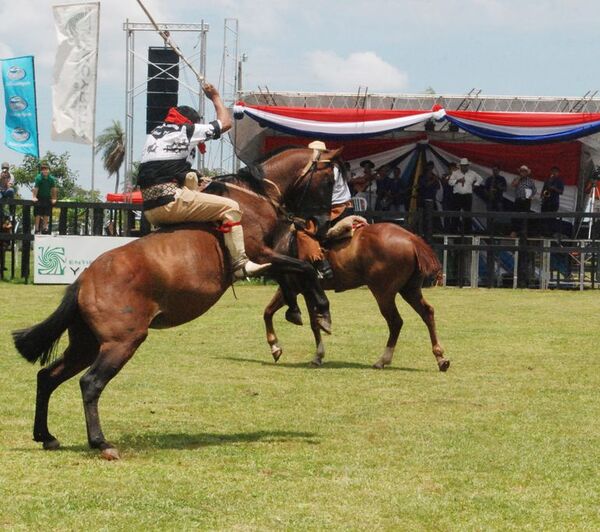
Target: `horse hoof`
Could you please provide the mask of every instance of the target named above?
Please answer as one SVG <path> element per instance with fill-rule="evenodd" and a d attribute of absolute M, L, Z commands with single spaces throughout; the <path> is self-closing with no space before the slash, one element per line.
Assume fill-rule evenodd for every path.
<path fill-rule="evenodd" d="M 109 447 L 107 448 L 102 450 L 101 453 L 101 458 L 102 458 L 108 461 L 118 460 L 120 459 L 120 455 L 117 449 L 113 447 Z"/>
<path fill-rule="evenodd" d="M 322 366 L 323 365 L 323 361 L 321 359 L 315 358 L 310 362 L 310 366 L 314 368 L 317 368 Z"/>
<path fill-rule="evenodd" d="M 44 450 L 55 450 L 59 448 L 60 447 L 60 443 L 57 439 L 53 438 L 55 439 L 44 441 L 42 445 Z"/>
<path fill-rule="evenodd" d="M 283 351 L 281 347 L 278 347 L 272 351 L 272 355 L 275 362 L 278 362 L 281 356 Z"/>
<path fill-rule="evenodd" d="M 371 366 L 374 367 L 372 368 L 381 370 L 385 368 L 385 365 L 381 362 L 377 362 Z"/>
<path fill-rule="evenodd" d="M 449 369 L 450 365 L 450 361 L 446 359 L 445 359 L 438 361 L 439 371 L 444 372 L 445 372 Z"/>
<path fill-rule="evenodd" d="M 285 317 L 287 321 L 291 323 L 296 325 L 301 326 L 303 325 L 301 313 L 299 310 L 295 311 L 288 309 L 285 314 Z"/>

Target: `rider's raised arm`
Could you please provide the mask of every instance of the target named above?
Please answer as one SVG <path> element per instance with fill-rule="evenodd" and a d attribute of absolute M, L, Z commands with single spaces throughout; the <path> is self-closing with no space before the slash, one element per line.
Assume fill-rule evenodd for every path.
<path fill-rule="evenodd" d="M 227 132 L 232 126 L 231 116 L 224 104 L 220 95 L 215 87 L 211 84 L 203 84 L 203 90 L 205 94 L 212 102 L 214 106 L 217 118 L 220 123 L 221 129 L 220 134 Z"/>

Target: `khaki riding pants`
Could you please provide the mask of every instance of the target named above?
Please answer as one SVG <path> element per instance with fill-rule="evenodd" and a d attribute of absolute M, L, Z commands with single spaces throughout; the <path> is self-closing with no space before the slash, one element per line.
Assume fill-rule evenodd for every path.
<path fill-rule="evenodd" d="M 229 198 L 199 192 L 197 178 L 194 180 L 189 173 L 184 186 L 175 193 L 175 200 L 168 204 L 145 211 L 145 215 L 149 222 L 156 226 L 175 223 L 190 222 L 228 221 L 237 222 L 241 220 L 241 211 L 238 203 Z"/>

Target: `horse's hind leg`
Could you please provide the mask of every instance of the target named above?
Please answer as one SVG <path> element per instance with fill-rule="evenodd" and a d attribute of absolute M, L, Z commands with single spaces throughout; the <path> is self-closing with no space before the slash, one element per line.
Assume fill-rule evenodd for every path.
<path fill-rule="evenodd" d="M 383 353 L 373 366 L 375 369 L 382 369 L 387 365 L 391 364 L 395 348 L 401 329 L 403 325 L 403 321 L 399 313 L 395 301 L 396 291 L 387 289 L 377 290 L 370 288 L 378 304 L 381 313 L 388 325 L 389 333 L 387 344 Z"/>
<path fill-rule="evenodd" d="M 275 361 L 277 362 L 282 354 L 282 349 L 279 344 L 277 336 L 274 329 L 273 320 L 273 316 L 278 310 L 284 306 L 284 298 L 281 289 L 278 289 L 270 302 L 264 310 L 263 318 L 265 323 L 267 339 L 271 349 L 271 353 Z"/>
<path fill-rule="evenodd" d="M 100 345 L 100 353 L 90 368 L 80 379 L 80 385 L 82 393 L 89 446 L 100 450 L 103 458 L 110 460 L 120 459 L 118 451 L 113 445 L 107 442 L 102 431 L 98 411 L 98 403 L 101 393 L 110 381 L 133 355 L 139 345 L 143 342 L 147 335 L 147 331 L 142 334 L 137 335 L 133 338 L 120 341 L 116 340 L 105 342 Z"/>
<path fill-rule="evenodd" d="M 432 345 L 432 351 L 436 359 L 440 371 L 446 372 L 450 365 L 450 361 L 444 357 L 444 349 L 439 342 L 436 331 L 433 307 L 427 302 L 423 296 L 419 278 L 419 283 L 405 286 L 400 292 L 402 296 L 409 304 L 421 317 L 428 329 Z"/>
<path fill-rule="evenodd" d="M 61 357 L 48 366 L 41 369 L 37 375 L 37 382 L 36 405 L 33 435 L 34 440 L 43 444 L 44 449 L 57 449 L 60 445 L 58 440 L 49 432 L 47 420 L 48 416 L 48 407 L 51 394 L 58 386 L 90 365 L 98 351 L 98 345 L 91 332 L 85 325 L 78 324 L 71 327 L 69 331 L 69 345 Z"/>

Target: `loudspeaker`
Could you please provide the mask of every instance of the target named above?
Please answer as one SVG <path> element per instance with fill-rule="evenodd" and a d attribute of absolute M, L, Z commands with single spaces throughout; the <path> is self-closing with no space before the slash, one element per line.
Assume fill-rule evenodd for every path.
<path fill-rule="evenodd" d="M 179 57 L 174 51 L 169 48 L 157 47 L 149 47 L 148 52 L 147 110 L 146 115 L 146 133 L 148 133 L 163 121 L 168 112 L 169 108 L 177 106 L 178 98 Z"/>

